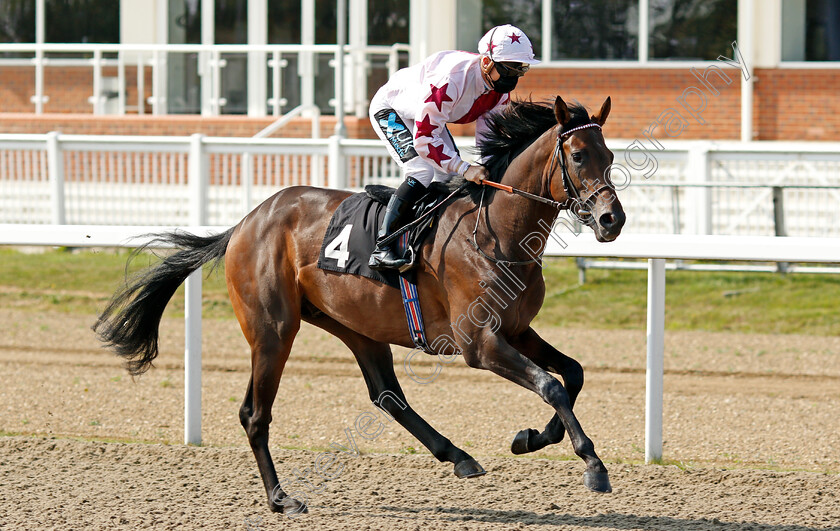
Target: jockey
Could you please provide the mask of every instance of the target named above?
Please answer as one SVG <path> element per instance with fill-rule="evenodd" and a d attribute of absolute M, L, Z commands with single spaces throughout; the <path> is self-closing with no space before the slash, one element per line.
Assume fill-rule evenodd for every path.
<path fill-rule="evenodd" d="M 487 130 L 485 115 L 508 104 L 510 100 L 509 93 L 532 64 L 537 64 L 531 43 L 522 30 L 511 25 L 493 27 L 478 43 L 479 55 L 461 51 L 443 51 L 432 55 L 423 62 L 396 72 L 372 99 L 369 114 L 374 129 L 407 177 L 390 200 L 377 238 L 381 240 L 411 220 L 411 208 L 433 181 L 447 182 L 455 175 L 460 175 L 478 184 L 487 176 L 485 167 L 463 161 L 445 124 L 450 123 L 462 124 L 476 122 L 475 132 L 477 141 Z M 378 244 L 369 261 L 370 269 L 379 270 L 403 267 L 407 261 L 395 253 L 392 245 L 382 246 Z"/>

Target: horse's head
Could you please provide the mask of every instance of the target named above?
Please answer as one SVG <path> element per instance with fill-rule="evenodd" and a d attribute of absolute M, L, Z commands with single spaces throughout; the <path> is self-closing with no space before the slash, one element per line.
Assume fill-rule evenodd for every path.
<path fill-rule="evenodd" d="M 601 129 L 611 109 L 610 97 L 606 99 L 598 114 L 590 117 L 573 115 L 559 95 L 554 102 L 554 113 L 557 120 L 555 149 L 547 168 L 548 190 L 554 200 L 568 205 L 570 209 L 583 223 L 592 228 L 598 241 L 609 242 L 617 238 L 626 220 L 625 214 L 609 176 L 609 170 L 615 156 L 607 147 Z"/>

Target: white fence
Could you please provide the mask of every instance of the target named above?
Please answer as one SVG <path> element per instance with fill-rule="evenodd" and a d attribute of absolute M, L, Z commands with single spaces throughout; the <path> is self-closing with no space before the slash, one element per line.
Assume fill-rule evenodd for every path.
<path fill-rule="evenodd" d="M 269 139 L 189 137 L 47 135 L 0 135 L 0 223 L 159 225 L 232 225 L 262 201 L 283 187 L 299 184 L 355 189 L 371 183 L 399 184 L 400 172 L 379 140 L 327 139 Z M 608 144 L 628 172 L 613 172 L 628 219 L 625 233 L 648 233 L 840 237 L 840 144 L 673 142 L 664 144 L 666 150 L 649 153 L 657 168 L 631 169 L 638 152 L 627 151 L 627 142 L 612 141 Z M 459 139 L 462 152 L 468 155 L 470 139 Z M 629 174 L 629 186 L 621 186 Z"/>
<path fill-rule="evenodd" d="M 366 183 L 399 183 L 399 169 L 378 141 L 340 140 L 336 137 L 325 139 L 272 139 L 192 137 L 137 137 L 62 135 L 50 133 L 45 135 L 0 135 L 0 223 L 110 224 L 119 225 L 233 225 L 258 204 L 283 187 L 303 185 L 358 188 Z"/>
<path fill-rule="evenodd" d="M 649 150 L 649 161 L 642 171 L 633 172 L 630 186 L 619 194 L 628 215 L 628 230 L 638 233 L 704 234 L 741 235 L 770 235 L 840 237 L 840 143 L 722 142 L 684 141 L 680 142 L 663 142 L 664 151 Z M 635 157 L 638 164 L 639 152 L 629 153 L 616 141 L 608 144 L 615 153 L 617 162 L 633 167 L 628 158 Z"/>
<path fill-rule="evenodd" d="M 664 367 L 665 283 L 665 259 L 679 259 L 840 263 L 840 246 L 834 238 L 754 237 L 666 235 L 623 235 L 616 241 L 608 244 L 598 243 L 590 233 L 577 236 L 561 235 L 563 242 L 549 237 L 545 252 L 547 256 L 607 257 L 620 258 L 648 258 L 647 360 L 646 393 L 646 462 L 662 459 L 662 422 Z M 0 245 L 85 246 L 136 246 L 147 242 L 143 239 L 131 239 L 138 235 L 167 230 L 167 227 L 50 225 L 0 225 Z M 188 278 L 186 283 L 185 350 L 185 444 L 200 444 L 201 436 L 201 269 Z M 204 235 L 221 231 L 225 227 L 181 227 L 185 230 Z"/>

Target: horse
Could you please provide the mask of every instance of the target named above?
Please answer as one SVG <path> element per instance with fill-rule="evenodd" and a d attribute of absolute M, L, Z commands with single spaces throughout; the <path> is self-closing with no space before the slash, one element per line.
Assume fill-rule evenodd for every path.
<path fill-rule="evenodd" d="M 443 208 L 419 251 L 416 280 L 432 353 L 452 359 L 459 354 L 469 367 L 490 371 L 535 393 L 556 411 L 543 430 L 519 430 L 510 448 L 517 455 L 560 442 L 567 431 L 575 452 L 585 462 L 584 485 L 595 492 L 611 492 L 608 472 L 572 410 L 584 381 L 583 366 L 542 339 L 530 325 L 542 305 L 546 291 L 541 269 L 541 253 L 561 209 L 569 211 L 602 242 L 613 241 L 620 233 L 626 217 L 608 175 L 613 158 L 601 130 L 612 107 L 608 97 L 594 116 L 579 104 L 568 105 L 558 96 L 552 104 L 517 100 L 489 120 L 490 132 L 478 145 L 489 173 L 488 182 L 514 193 L 470 183 Z M 438 461 L 452 463 L 457 478 L 480 477 L 486 472 L 476 460 L 437 431 L 409 406 L 394 371 L 391 345 L 415 347 L 404 320 L 390 317 L 404 313 L 400 292 L 367 277 L 329 272 L 317 267 L 320 245 L 333 212 L 351 192 L 302 186 L 282 189 L 249 213 L 237 225 L 220 234 L 204 237 L 177 231 L 156 236 L 179 250 L 133 278 L 116 292 L 92 328 L 100 340 L 124 359 L 127 370 L 134 376 L 149 370 L 158 352 L 158 329 L 162 312 L 178 286 L 199 266 L 224 259 L 226 283 L 233 310 L 251 350 L 251 374 L 239 416 L 253 451 L 272 511 L 290 514 L 308 511 L 305 504 L 282 490 L 268 446 L 272 405 L 301 320 L 334 334 L 351 350 L 361 370 L 372 402 L 416 437 Z"/>

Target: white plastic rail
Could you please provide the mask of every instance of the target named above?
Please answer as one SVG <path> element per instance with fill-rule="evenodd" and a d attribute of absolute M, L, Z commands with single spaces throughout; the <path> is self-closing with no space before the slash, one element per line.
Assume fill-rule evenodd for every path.
<path fill-rule="evenodd" d="M 665 259 L 829 263 L 840 263 L 840 239 L 754 236 L 630 235 L 621 236 L 613 243 L 598 243 L 591 234 L 574 235 L 558 233 L 548 240 L 544 255 L 549 256 L 584 257 L 644 258 L 649 260 L 648 286 L 645 456 L 646 462 L 662 460 L 662 426 L 664 358 Z M 72 246 L 135 247 L 150 242 L 149 234 L 170 231 L 176 227 L 127 226 L 48 225 L 0 224 L 0 245 L 37 246 Z M 200 363 L 201 355 L 200 329 L 201 325 L 200 275 L 190 280 L 199 284 L 187 292 L 185 363 L 185 444 L 201 443 Z M 179 229 L 196 234 L 207 235 L 224 231 L 228 227 L 208 226 L 179 227 Z"/>
<path fill-rule="evenodd" d="M 645 461 L 649 463 L 661 461 L 663 454 L 663 402 L 664 356 L 665 259 L 783 262 L 840 263 L 840 238 L 817 238 L 757 236 L 661 235 L 625 235 L 610 243 L 598 243 L 592 234 L 574 235 L 570 233 L 555 233 L 556 238 L 549 238 L 544 255 L 549 256 L 634 258 L 648 258 L 648 277 L 646 395 Z"/>

